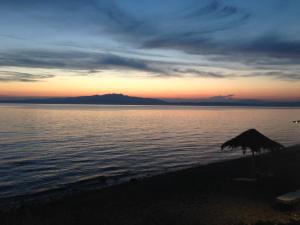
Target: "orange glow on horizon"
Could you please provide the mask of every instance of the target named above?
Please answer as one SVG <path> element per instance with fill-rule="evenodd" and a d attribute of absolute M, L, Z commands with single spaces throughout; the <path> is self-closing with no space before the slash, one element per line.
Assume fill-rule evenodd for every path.
<path fill-rule="evenodd" d="M 281 100 L 300 100 L 299 89 L 299 82 L 278 81 L 259 78 L 227 79 L 200 78 L 190 77 L 181 78 L 177 77 L 170 78 L 141 76 L 135 72 L 128 73 L 126 77 L 122 76 L 117 71 L 100 74 L 102 75 L 98 77 L 94 76 L 58 76 L 50 79 L 46 79 L 39 82 L 12 82 L 0 83 L 0 96 L 31 97 L 69 97 L 95 95 L 99 95 L 111 93 L 121 93 L 126 95 L 151 98 L 196 99 L 209 98 L 213 96 L 219 96 L 233 94 L 236 99 L 258 99 Z"/>

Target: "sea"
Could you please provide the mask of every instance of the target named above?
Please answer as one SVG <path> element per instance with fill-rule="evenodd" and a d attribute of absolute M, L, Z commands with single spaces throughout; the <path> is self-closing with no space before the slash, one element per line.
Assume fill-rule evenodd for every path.
<path fill-rule="evenodd" d="M 170 106 L 81 105 L 0 104 L 0 199 L 11 199 L 20 196 L 27 196 L 54 190 L 65 190 L 71 187 L 75 189 L 92 189 L 105 187 L 140 178 L 182 169 L 231 159 L 244 156 L 241 150 L 229 151 L 222 151 L 220 147 L 223 143 L 250 128 L 255 128 L 272 139 L 279 142 L 285 146 L 300 144 L 300 125 L 291 121 L 300 119 L 300 108 L 226 107 Z"/>

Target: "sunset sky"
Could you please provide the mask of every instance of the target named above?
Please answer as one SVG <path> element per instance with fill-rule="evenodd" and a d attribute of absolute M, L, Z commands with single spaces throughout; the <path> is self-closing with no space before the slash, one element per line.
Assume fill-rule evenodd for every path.
<path fill-rule="evenodd" d="M 214 96 L 230 96 L 236 98 L 293 100 L 300 100 L 300 0 L 254 0 L 250 1 L 232 0 L 89 0 L 0 0 L 0 96 L 74 96 L 113 93 L 119 93 L 144 97 L 167 98 L 208 98 Z"/>

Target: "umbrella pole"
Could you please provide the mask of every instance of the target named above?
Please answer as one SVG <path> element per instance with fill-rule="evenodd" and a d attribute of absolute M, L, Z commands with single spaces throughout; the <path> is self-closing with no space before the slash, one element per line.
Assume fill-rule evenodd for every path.
<path fill-rule="evenodd" d="M 256 177 L 256 166 L 255 157 L 255 153 L 256 152 L 252 151 L 252 156 L 251 165 L 252 163 L 251 168 L 252 166 L 251 171 L 251 175 L 252 177 Z"/>

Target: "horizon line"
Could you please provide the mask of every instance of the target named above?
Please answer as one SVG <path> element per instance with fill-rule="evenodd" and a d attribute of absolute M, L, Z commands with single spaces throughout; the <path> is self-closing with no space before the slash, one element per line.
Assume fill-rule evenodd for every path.
<path fill-rule="evenodd" d="M 236 95 L 222 95 L 206 97 L 196 97 L 192 98 L 178 97 L 171 98 L 165 97 L 153 97 L 133 95 L 126 94 L 114 92 L 110 92 L 112 93 L 101 94 L 97 93 L 88 95 L 81 95 L 53 96 L 20 96 L 4 95 L 0 95 L 0 100 L 10 100 L 16 99 L 14 100 L 20 99 L 18 100 L 24 99 L 22 100 L 31 99 L 42 99 L 63 98 L 69 98 L 86 97 L 95 96 L 116 95 L 121 95 L 125 96 L 143 98 L 152 99 L 156 99 L 166 101 L 171 101 L 171 103 L 175 102 L 174 103 L 182 101 L 185 102 L 189 101 L 194 102 L 200 101 L 209 102 L 235 102 L 242 101 L 240 102 L 246 101 L 267 102 L 300 102 L 300 97 L 298 98 L 289 99 L 267 98 L 239 98 L 234 96 Z"/>

